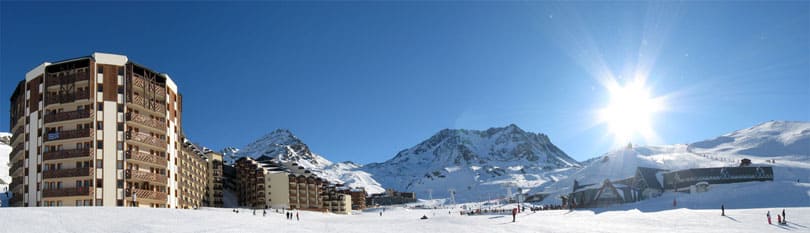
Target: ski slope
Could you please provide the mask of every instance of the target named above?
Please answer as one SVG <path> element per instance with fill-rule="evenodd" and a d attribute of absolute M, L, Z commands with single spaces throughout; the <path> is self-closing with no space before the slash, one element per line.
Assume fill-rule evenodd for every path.
<path fill-rule="evenodd" d="M 753 232 L 810 231 L 810 217 L 810 208 L 787 208 L 788 226 L 767 225 L 765 215 L 768 210 L 774 216 L 782 208 L 738 209 L 726 208 L 726 217 L 720 216 L 720 209 L 706 209 L 700 210 L 680 209 L 652 212 L 643 212 L 635 209 L 604 212 L 556 210 L 552 211 L 526 212 L 519 214 L 515 223 L 511 223 L 511 216 L 499 215 L 460 216 L 458 212 L 441 209 L 436 210 L 389 208 L 380 217 L 379 210 L 371 210 L 355 215 L 337 215 L 314 212 L 300 212 L 301 221 L 286 221 L 283 214 L 272 212 L 263 218 L 260 210 L 255 217 L 250 210 L 243 209 L 238 215 L 227 209 L 179 210 L 169 209 L 123 208 L 95 208 L 66 207 L 62 208 L 7 208 L 0 211 L 0 218 L 3 222 L 0 232 L 88 232 L 240 232 L 373 232 L 377 233 L 398 232 L 461 232 L 478 233 L 521 232 Z M 422 215 L 429 216 L 428 220 L 419 220 Z"/>

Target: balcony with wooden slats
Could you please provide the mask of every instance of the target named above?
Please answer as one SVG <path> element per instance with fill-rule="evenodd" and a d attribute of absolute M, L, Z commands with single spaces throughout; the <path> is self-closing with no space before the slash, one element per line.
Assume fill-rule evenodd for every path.
<path fill-rule="evenodd" d="M 56 170 L 47 170 L 42 172 L 43 179 L 69 178 L 74 177 L 82 177 L 91 176 L 93 173 L 93 168 L 89 167 L 85 167 L 83 168 L 72 168 Z"/>
<path fill-rule="evenodd" d="M 132 141 L 149 145 L 164 149 L 167 147 L 166 143 L 167 142 L 163 139 L 158 138 L 146 133 L 140 132 L 127 131 L 126 134 L 126 138 L 128 141 Z"/>
<path fill-rule="evenodd" d="M 67 111 L 54 113 L 45 115 L 44 120 L 45 123 L 49 123 L 56 122 L 73 120 L 78 119 L 91 119 L 92 111 L 85 109 L 81 109 L 83 110 Z"/>
<path fill-rule="evenodd" d="M 127 162 L 134 162 L 145 163 L 151 165 L 157 166 L 166 167 L 168 163 L 166 159 L 163 157 L 143 152 L 137 151 L 126 151 L 125 154 Z"/>
<path fill-rule="evenodd" d="M 137 124 L 149 127 L 160 130 L 165 131 L 167 127 L 164 120 L 156 119 L 150 118 L 145 115 L 132 112 L 128 112 L 126 116 L 126 120 L 130 123 L 137 123 Z"/>
<path fill-rule="evenodd" d="M 164 117 L 166 108 L 165 104 L 157 101 L 149 100 L 145 99 L 143 96 L 137 95 L 128 95 L 127 98 L 127 102 L 135 105 L 139 106 L 144 109 L 149 110 L 158 114 Z"/>
<path fill-rule="evenodd" d="M 45 84 L 46 88 L 51 86 L 58 85 L 63 84 L 61 85 L 71 84 L 82 81 L 89 81 L 91 76 L 87 71 L 87 69 L 80 69 L 73 71 L 63 71 L 61 76 L 54 73 L 50 73 L 45 80 Z"/>
<path fill-rule="evenodd" d="M 42 190 L 42 198 L 56 197 L 60 197 L 81 196 L 90 196 L 93 192 L 92 193 L 93 187 L 76 187 L 72 188 L 66 188 L 46 189 Z"/>
<path fill-rule="evenodd" d="M 70 94 L 66 93 L 62 94 L 47 94 L 45 100 L 45 107 L 52 104 L 56 104 L 69 103 L 79 100 L 88 100 L 90 97 L 90 90 L 84 91 L 76 91 Z"/>
<path fill-rule="evenodd" d="M 126 174 L 126 178 L 133 181 L 142 181 L 155 183 L 166 184 L 168 180 L 166 176 L 160 174 L 142 171 L 130 169 L 127 169 L 125 173 Z"/>
<path fill-rule="evenodd" d="M 165 204 L 168 200 L 168 196 L 166 193 L 147 190 L 141 189 L 136 189 L 132 188 L 134 189 L 129 189 L 126 193 L 128 198 L 137 202 L 148 201 L 161 203 Z"/>
<path fill-rule="evenodd" d="M 77 129 L 73 130 L 69 130 L 61 131 L 57 132 L 47 133 L 44 139 L 44 141 L 53 141 L 70 139 L 90 137 L 91 135 L 92 129 Z"/>
<path fill-rule="evenodd" d="M 88 148 L 82 148 L 78 149 L 72 149 L 55 151 L 43 152 L 43 160 L 50 160 L 65 159 L 85 157 L 90 157 L 94 155 L 95 151 Z"/>

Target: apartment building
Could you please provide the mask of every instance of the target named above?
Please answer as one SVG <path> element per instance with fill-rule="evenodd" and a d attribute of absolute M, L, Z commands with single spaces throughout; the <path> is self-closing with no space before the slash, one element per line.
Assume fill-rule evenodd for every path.
<path fill-rule="evenodd" d="M 239 200 L 239 205 L 257 208 L 266 208 L 264 207 L 324 211 L 323 199 L 324 187 L 328 182 L 318 177 L 309 171 L 297 165 L 290 170 L 291 163 L 285 164 L 271 158 L 261 157 L 256 159 L 245 157 L 236 161 L 236 166 L 238 180 L 237 189 Z"/>
<path fill-rule="evenodd" d="M 323 208 L 327 211 L 332 213 L 345 214 L 351 214 L 352 206 L 352 196 L 348 193 L 350 189 L 339 184 L 330 184 L 324 187 L 325 190 L 323 194 Z"/>
<path fill-rule="evenodd" d="M 201 148 L 193 143 L 183 136 L 183 142 L 181 152 L 177 164 L 179 176 L 178 177 L 178 208 L 193 209 L 203 206 L 203 201 L 207 190 L 208 172 L 208 164 L 205 158 L 205 155 Z"/>
<path fill-rule="evenodd" d="M 211 207 L 223 207 L 223 194 L 224 178 L 223 169 L 224 165 L 223 154 L 211 151 L 205 151 L 204 154 L 208 169 L 208 180 L 206 183 L 206 192 L 204 198 L 204 205 Z"/>
<path fill-rule="evenodd" d="M 10 161 L 11 191 L 14 195 L 10 202 L 12 206 L 128 206 L 174 208 L 189 204 L 179 200 L 187 200 L 195 194 L 182 191 L 188 187 L 185 182 L 199 182 L 183 176 L 186 163 L 182 154 L 182 96 L 178 91 L 178 87 L 168 75 L 130 61 L 126 56 L 106 53 L 94 53 L 89 56 L 42 64 L 27 72 L 24 80 L 19 82 L 10 99 L 10 129 L 12 133 Z M 188 170 L 197 165 L 191 162 Z"/>

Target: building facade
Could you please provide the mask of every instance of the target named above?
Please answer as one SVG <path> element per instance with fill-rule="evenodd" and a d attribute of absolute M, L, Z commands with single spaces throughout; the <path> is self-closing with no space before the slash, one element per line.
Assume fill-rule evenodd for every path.
<path fill-rule="evenodd" d="M 95 53 L 89 56 L 51 63 L 43 63 L 27 73 L 25 79 L 18 84 L 10 99 L 10 130 L 13 134 L 10 158 L 11 191 L 14 195 L 10 206 L 129 206 L 174 208 L 179 207 L 186 194 L 180 192 L 181 157 L 182 99 L 177 86 L 168 75 L 156 72 L 142 65 L 130 61 L 126 56 L 102 53 Z"/>
<path fill-rule="evenodd" d="M 335 193 L 334 198 L 340 199 L 341 203 L 333 202 L 334 200 L 326 196 L 327 187 L 331 184 L 323 179 L 318 177 L 310 171 L 294 163 L 283 163 L 267 157 L 261 157 L 256 159 L 245 157 L 236 161 L 237 181 L 237 189 L 239 205 L 254 208 L 278 208 L 320 211 L 326 211 L 334 204 L 335 208 L 343 213 L 349 213 L 344 210 L 351 207 L 351 196 L 340 193 Z M 323 205 L 328 200 L 329 204 Z M 341 204 L 344 208 L 340 208 Z"/>
<path fill-rule="evenodd" d="M 204 155 L 208 169 L 208 180 L 206 183 L 206 193 L 204 199 L 204 205 L 211 207 L 223 207 L 223 193 L 224 183 L 223 166 L 224 162 L 222 154 L 211 151 L 206 151 Z"/>

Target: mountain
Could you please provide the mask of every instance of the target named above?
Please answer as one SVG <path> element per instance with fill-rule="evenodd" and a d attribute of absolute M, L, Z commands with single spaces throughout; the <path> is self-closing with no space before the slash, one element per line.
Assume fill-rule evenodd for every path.
<path fill-rule="evenodd" d="M 736 154 L 741 155 L 762 157 L 783 156 L 802 156 L 806 158 L 810 158 L 810 122 L 770 121 L 746 129 L 740 130 L 709 140 L 694 143 L 690 145 L 690 150 L 700 153 Z"/>
<path fill-rule="evenodd" d="M 446 129 L 440 131 L 428 139 L 408 149 L 401 151 L 393 158 L 382 163 L 374 163 L 366 165 L 362 169 L 370 174 L 385 187 L 405 191 L 416 192 L 419 198 L 428 198 L 428 194 L 435 198 L 450 197 L 449 190 L 454 188 L 456 201 L 482 200 L 503 195 L 503 190 L 508 186 L 518 187 L 526 190 L 539 187 L 553 183 L 562 175 L 575 170 L 580 164 L 554 145 L 545 134 L 527 132 L 513 124 L 503 127 L 484 130 Z"/>
<path fill-rule="evenodd" d="M 6 188 L 8 188 L 12 180 L 9 174 L 10 163 L 9 165 L 10 156 L 9 158 L 12 148 L 8 143 L 10 143 L 11 134 L 3 132 L 0 132 L 0 202 L 1 206 L 5 206 L 9 197 L 5 193 Z"/>
<path fill-rule="evenodd" d="M 359 170 L 362 166 L 351 162 L 334 163 L 323 157 L 317 154 L 313 153 L 305 143 L 288 130 L 284 129 L 278 129 L 270 133 L 240 149 L 231 148 L 227 150 L 232 154 L 235 153 L 234 158 L 243 157 L 250 157 L 254 158 L 265 157 L 276 158 L 283 162 L 295 162 L 299 165 L 304 167 L 322 178 L 334 183 L 342 183 L 350 187 L 355 188 L 364 187 L 368 193 L 380 193 L 385 191 L 377 181 L 376 181 L 366 172 Z"/>

